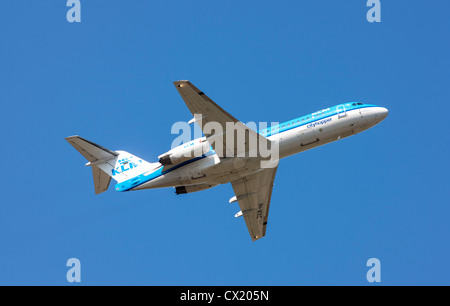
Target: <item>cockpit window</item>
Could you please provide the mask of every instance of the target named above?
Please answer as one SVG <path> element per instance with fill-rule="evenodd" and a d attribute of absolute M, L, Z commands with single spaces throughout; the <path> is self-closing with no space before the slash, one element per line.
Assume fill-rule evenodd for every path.
<path fill-rule="evenodd" d="M 353 102 L 352 106 L 356 106 L 358 104 L 354 103 Z"/>

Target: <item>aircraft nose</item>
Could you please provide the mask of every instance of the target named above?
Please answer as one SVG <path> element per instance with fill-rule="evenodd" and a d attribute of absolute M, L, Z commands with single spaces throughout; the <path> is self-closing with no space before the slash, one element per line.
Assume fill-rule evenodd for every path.
<path fill-rule="evenodd" d="M 379 123 L 385 119 L 388 115 L 388 109 L 387 109 L 383 107 L 376 106 L 372 106 L 374 107 L 369 107 L 365 109 L 363 107 L 362 111 L 363 110 L 362 114 L 366 121 L 369 127 L 371 127 Z"/>
<path fill-rule="evenodd" d="M 379 111 L 379 115 L 381 119 L 382 120 L 383 120 L 387 117 L 389 112 L 387 108 L 381 107 L 380 107 Z"/>

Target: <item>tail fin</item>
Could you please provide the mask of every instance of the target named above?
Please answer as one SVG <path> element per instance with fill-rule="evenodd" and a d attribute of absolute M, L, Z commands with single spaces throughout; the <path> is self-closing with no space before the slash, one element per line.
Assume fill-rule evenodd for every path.
<path fill-rule="evenodd" d="M 119 183 L 153 169 L 157 167 L 159 163 L 153 164 L 145 161 L 131 154 L 124 151 L 113 151 L 89 141 L 78 136 L 70 136 L 65 139 L 89 161 L 86 165 L 92 167 L 94 181 L 95 191 L 96 194 L 102 193 L 108 189 L 112 177 Z"/>
<path fill-rule="evenodd" d="M 101 193 L 107 190 L 109 186 L 111 180 L 111 176 L 110 176 L 98 167 L 94 165 L 92 168 L 94 182 L 95 192 L 97 194 Z"/>

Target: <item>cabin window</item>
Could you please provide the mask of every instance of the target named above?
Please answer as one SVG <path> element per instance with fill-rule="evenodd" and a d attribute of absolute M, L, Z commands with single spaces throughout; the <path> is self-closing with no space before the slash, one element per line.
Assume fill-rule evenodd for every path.
<path fill-rule="evenodd" d="M 363 105 L 363 103 L 357 103 L 357 105 Z"/>

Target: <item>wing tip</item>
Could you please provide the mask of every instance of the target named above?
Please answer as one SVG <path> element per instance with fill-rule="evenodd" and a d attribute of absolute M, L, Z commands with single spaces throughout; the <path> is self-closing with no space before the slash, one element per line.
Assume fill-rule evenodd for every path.
<path fill-rule="evenodd" d="M 253 236 L 251 237 L 253 242 L 254 241 L 255 241 L 260 239 L 266 236 L 264 235 L 258 236 L 257 234 L 257 236 Z"/>
<path fill-rule="evenodd" d="M 73 139 L 77 139 L 81 137 L 78 135 L 72 135 L 74 136 L 70 136 L 63 138 L 68 142 L 69 142 Z"/>
<path fill-rule="evenodd" d="M 177 87 L 181 87 L 181 85 L 185 84 L 189 84 L 191 83 L 187 80 L 177 80 L 179 81 L 174 81 L 173 84 Z"/>

